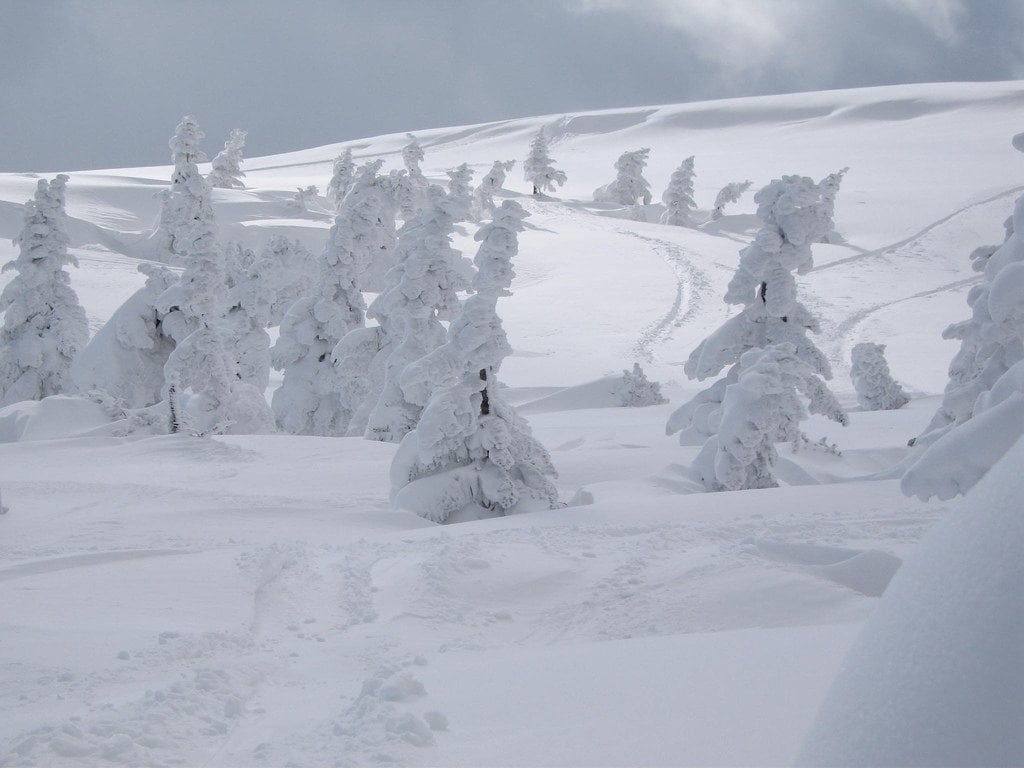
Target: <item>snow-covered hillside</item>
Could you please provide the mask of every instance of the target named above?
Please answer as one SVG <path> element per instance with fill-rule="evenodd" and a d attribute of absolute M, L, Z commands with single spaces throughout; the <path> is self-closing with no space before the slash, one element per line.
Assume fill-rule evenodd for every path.
<path fill-rule="evenodd" d="M 388 469 L 395 446 L 350 437 L 76 437 L 72 420 L 36 426 L 38 439 L 0 444 L 0 580 L 0 765 L 579 765 L 786 764 L 793 760 L 839 663 L 905 555 L 948 507 L 902 497 L 896 471 L 936 408 L 955 345 L 940 338 L 943 327 L 969 314 L 965 294 L 980 278 L 967 257 L 976 246 L 1003 241 L 1003 224 L 1024 187 L 1024 158 L 1009 142 L 1021 129 L 1024 82 L 897 86 L 560 115 L 417 132 L 430 180 L 467 161 L 479 177 L 497 160 L 518 160 L 505 186 L 530 214 L 515 263 L 514 295 L 498 304 L 513 351 L 501 379 L 555 462 L 564 509 L 441 528 L 388 508 Z M 831 386 L 851 412 L 846 429 L 814 417 L 806 432 L 826 444 L 780 450 L 779 489 L 704 494 L 683 471 L 698 451 L 664 435 L 669 413 L 703 386 L 682 375 L 681 363 L 700 340 L 736 310 L 721 301 L 739 254 L 758 228 L 752 192 L 785 173 L 820 177 L 849 166 L 836 202 L 836 243 L 814 245 L 815 269 L 798 278 L 802 300 L 823 320 L 818 342 L 836 373 Z M 73 172 L 66 188 L 72 250 L 81 265 L 71 276 L 94 333 L 146 279 L 138 271 L 170 167 Z M 301 215 L 289 203 L 299 186 L 325 189 L 339 151 L 400 167 L 403 133 L 244 161 L 246 189 L 214 191 L 222 237 L 256 246 L 281 233 L 321 252 L 333 217 L 325 197 Z M 592 202 L 593 189 L 612 181 L 622 151 L 651 148 L 647 173 L 657 200 L 682 159 L 695 155 L 697 219 L 708 219 L 718 189 L 749 178 L 754 187 L 721 218 L 694 229 L 631 221 L 613 204 Z M 858 342 L 884 342 L 890 369 L 913 399 L 898 412 L 861 412 L 849 377 L 850 351 Z M 532 197 L 520 169 L 531 139 L 543 125 L 568 183 L 551 199 Z M 0 263 L 14 258 L 23 209 L 41 174 L 0 174 Z M 672 402 L 645 408 L 617 408 L 613 378 L 639 361 Z M 470 228 L 455 240 L 465 254 L 475 251 Z"/>

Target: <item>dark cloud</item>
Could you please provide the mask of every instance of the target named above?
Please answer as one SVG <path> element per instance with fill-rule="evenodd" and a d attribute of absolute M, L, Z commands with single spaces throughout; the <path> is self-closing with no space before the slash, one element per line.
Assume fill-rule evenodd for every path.
<path fill-rule="evenodd" d="M 912 81 L 1006 79 L 1021 76 L 1024 12 L 1015 0 L 958 3 L 953 0 L 748 0 L 755 13 L 743 14 L 743 3 L 721 4 L 741 11 L 734 17 L 686 16 L 708 0 L 430 0 L 325 1 L 286 0 L 0 0 L 5 12 L 0 31 L 0 87 L 6 98 L 0 127 L 0 170 L 51 170 L 166 163 L 166 142 L 181 114 L 195 113 L 208 134 L 207 149 L 216 151 L 232 126 L 249 130 L 248 156 L 266 154 L 381 133 L 546 113 L 751 94 Z M 948 5 L 958 9 L 952 38 L 931 22 Z"/>

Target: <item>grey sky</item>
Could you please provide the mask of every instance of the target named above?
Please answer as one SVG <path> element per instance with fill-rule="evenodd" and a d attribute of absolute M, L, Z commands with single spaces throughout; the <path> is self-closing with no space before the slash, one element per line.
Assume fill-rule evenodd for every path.
<path fill-rule="evenodd" d="M 719 97 L 903 82 L 1024 78 L 1024 2 L 1009 0 L 0 0 L 0 92 L 4 95 L 0 135 L 0 170 L 48 171 L 167 163 L 167 141 L 181 115 L 195 113 L 207 134 L 206 149 L 216 152 L 232 126 L 249 130 L 248 157 L 383 133 L 565 111 L 676 102 Z"/>

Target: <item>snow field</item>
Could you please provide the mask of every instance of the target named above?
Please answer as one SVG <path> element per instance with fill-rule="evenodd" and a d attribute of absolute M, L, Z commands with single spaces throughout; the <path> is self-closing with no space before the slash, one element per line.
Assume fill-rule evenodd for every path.
<path fill-rule="evenodd" d="M 1024 95 L 1021 83 L 902 86 L 546 117 L 418 132 L 428 179 L 466 160 L 479 176 L 496 160 L 518 158 L 505 187 L 530 213 L 515 264 L 518 279 L 498 307 L 513 350 L 499 377 L 555 462 L 565 509 L 443 528 L 388 508 L 388 468 L 396 446 L 368 441 L 287 436 L 117 438 L 105 436 L 89 414 L 75 412 L 32 423 L 31 441 L 0 443 L 0 488 L 9 511 L 0 523 L 0 765 L 624 765 L 791 764 L 844 655 L 895 571 L 948 506 L 907 499 L 898 492 L 899 467 L 913 456 L 905 444 L 933 414 L 955 346 L 940 339 L 943 327 L 970 314 L 963 297 L 978 279 L 966 257 L 977 245 L 1000 242 L 1024 169 L 1011 145 Z M 778 489 L 704 495 L 687 469 L 698 451 L 663 435 L 668 414 L 703 386 L 684 378 L 680 364 L 699 341 L 735 311 L 720 300 L 742 249 L 757 227 L 751 193 L 781 173 L 821 176 L 850 165 L 836 204 L 836 229 L 846 242 L 814 246 L 816 269 L 799 279 L 801 296 L 825 326 L 816 340 L 834 368 L 833 388 L 852 413 L 845 429 L 816 417 L 805 423 L 809 437 L 838 447 L 781 448 Z M 145 279 L 135 270 L 170 172 L 168 167 L 74 173 L 67 189 L 73 251 L 82 264 L 71 276 L 94 332 Z M 288 206 L 296 187 L 326 186 L 334 156 L 350 145 L 358 162 L 379 156 L 396 168 L 407 137 L 399 134 L 244 161 L 246 190 L 217 190 L 214 201 L 223 236 L 253 246 L 282 233 L 320 253 L 330 224 L 326 199 L 302 216 Z M 650 146 L 649 178 L 656 200 L 683 157 L 696 155 L 696 203 L 706 214 L 724 183 L 751 178 L 755 186 L 703 231 L 631 221 L 613 206 L 589 202 L 592 190 L 611 181 L 619 154 Z M 884 342 L 891 371 L 915 399 L 899 412 L 861 412 L 848 378 L 849 350 L 860 341 Z M 520 162 L 540 126 L 551 132 L 551 155 L 569 180 L 552 200 L 527 197 Z M 611 408 L 606 381 L 638 361 L 672 402 L 646 408 Z M 0 259 L 8 261 L 35 176 L 0 174 Z M 0 439 L 20 437 L 26 422 L 1 418 Z M 454 244 L 470 256 L 472 226 Z"/>

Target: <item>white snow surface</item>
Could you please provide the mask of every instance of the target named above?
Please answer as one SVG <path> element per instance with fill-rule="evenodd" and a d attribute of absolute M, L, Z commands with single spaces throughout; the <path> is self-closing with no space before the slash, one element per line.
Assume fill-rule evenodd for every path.
<path fill-rule="evenodd" d="M 388 507 L 388 470 L 397 445 L 358 439 L 279 435 L 114 437 L 102 429 L 103 409 L 81 400 L 15 405 L 0 417 L 0 617 L 0 765 L 455 766 L 791 765 L 840 664 L 892 576 L 948 505 L 903 497 L 898 476 L 917 454 L 905 442 L 924 429 L 938 405 L 956 343 L 942 340 L 943 328 L 970 315 L 965 295 L 980 279 L 967 258 L 978 245 L 1003 242 L 1003 223 L 1024 188 L 1024 158 L 1011 146 L 1024 104 L 1024 82 L 910 85 L 547 116 L 416 132 L 429 182 L 466 161 L 479 179 L 498 160 L 523 159 L 541 126 L 568 181 L 551 197 L 533 197 L 517 168 L 494 198 L 517 198 L 530 215 L 514 264 L 517 277 L 499 309 L 513 352 L 501 366 L 502 397 L 518 407 L 552 457 L 566 508 L 443 527 Z M 835 373 L 830 385 L 846 408 L 857 402 L 849 377 L 849 350 L 861 341 L 884 341 L 890 368 L 913 400 L 900 411 L 853 411 L 845 429 L 816 416 L 803 423 L 811 443 L 779 447 L 778 488 L 707 495 L 688 469 L 698 450 L 663 434 L 668 414 L 704 387 L 686 379 L 680 366 L 698 342 L 736 311 L 721 301 L 741 251 L 758 227 L 751 193 L 708 222 L 716 193 L 729 181 L 750 178 L 755 191 L 785 173 L 819 178 L 846 166 L 831 244 L 814 244 L 814 270 L 797 278 L 802 302 L 823 322 L 816 340 Z M 170 166 L 71 173 L 67 188 L 73 283 L 94 334 L 145 279 L 136 270 L 171 172 Z M 277 234 L 321 253 L 331 217 L 288 208 L 296 188 L 329 183 L 335 157 L 350 147 L 357 163 L 382 158 L 385 172 L 402 166 L 403 132 L 241 162 L 246 189 L 217 190 L 212 197 L 221 237 L 258 250 Z M 618 156 L 639 146 L 652 149 L 645 177 L 662 190 L 682 157 L 696 156 L 696 229 L 658 225 L 659 204 L 640 222 L 628 208 L 589 200 Z M 0 173 L 0 261 L 9 261 L 36 175 Z M 637 361 L 671 402 L 643 408 L 619 408 L 607 384 Z M 468 232 L 453 241 L 467 257 L 476 251 Z"/>

